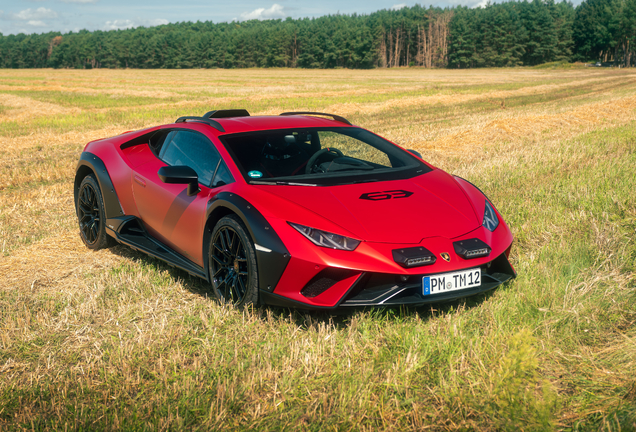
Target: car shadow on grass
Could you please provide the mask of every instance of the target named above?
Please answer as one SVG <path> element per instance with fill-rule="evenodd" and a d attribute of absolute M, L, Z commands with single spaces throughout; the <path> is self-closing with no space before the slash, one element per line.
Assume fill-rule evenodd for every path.
<path fill-rule="evenodd" d="M 252 309 L 252 313 L 264 320 L 274 318 L 288 320 L 299 327 L 306 329 L 312 326 L 323 324 L 332 325 L 338 328 L 345 328 L 357 317 L 361 314 L 369 314 L 377 319 L 397 322 L 417 315 L 424 320 L 456 311 L 478 307 L 498 290 L 503 288 L 511 282 L 507 283 L 489 291 L 464 298 L 416 307 L 408 306 L 391 306 L 376 308 L 363 307 L 359 308 L 344 308 L 333 310 L 319 311 L 264 305 Z M 158 272 L 166 272 L 175 280 L 179 280 L 184 288 L 192 293 L 213 301 L 220 305 L 210 285 L 207 281 L 192 275 L 181 269 L 172 266 L 161 260 L 135 250 L 125 245 L 117 245 L 108 249 L 114 254 L 135 262 L 140 262 L 147 266 L 156 268 Z"/>
<path fill-rule="evenodd" d="M 152 268 L 154 267 L 158 272 L 167 272 L 173 280 L 180 281 L 184 288 L 193 293 L 207 298 L 214 299 L 214 293 L 210 285 L 203 279 L 191 275 L 184 270 L 172 266 L 164 261 L 141 252 L 137 251 L 126 245 L 118 244 L 107 249 L 113 254 L 129 260 L 133 262 L 141 263 L 145 266 Z"/>

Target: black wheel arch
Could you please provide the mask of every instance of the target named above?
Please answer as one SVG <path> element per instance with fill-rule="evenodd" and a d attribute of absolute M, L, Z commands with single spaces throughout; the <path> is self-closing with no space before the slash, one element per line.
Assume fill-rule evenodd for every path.
<path fill-rule="evenodd" d="M 203 240 L 203 254 L 205 271 L 209 279 L 209 264 L 208 247 L 214 227 L 219 220 L 225 216 L 233 214 L 239 217 L 245 226 L 254 244 L 260 246 L 255 250 L 257 261 L 259 289 L 268 292 L 273 291 L 281 277 L 291 257 L 283 242 L 271 226 L 258 210 L 246 200 L 235 193 L 225 192 L 220 192 L 208 202 L 206 213 L 206 223 Z"/>
<path fill-rule="evenodd" d="M 107 219 L 121 216 L 124 214 L 119 200 L 111 179 L 104 163 L 99 157 L 92 153 L 88 152 L 82 152 L 76 169 L 76 173 L 74 183 L 74 202 L 76 206 L 80 186 L 84 178 L 92 173 L 95 177 L 100 187 Z"/>

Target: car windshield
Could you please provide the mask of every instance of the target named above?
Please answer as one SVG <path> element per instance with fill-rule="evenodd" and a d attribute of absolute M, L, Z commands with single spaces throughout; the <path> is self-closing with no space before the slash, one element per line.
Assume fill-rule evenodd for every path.
<path fill-rule="evenodd" d="M 422 163 L 411 154 L 380 137 L 363 129 L 347 127 L 345 128 L 325 128 L 291 129 L 262 131 L 223 136 L 221 139 L 247 181 L 254 184 L 283 184 L 328 185 L 410 178 L 429 171 L 429 167 Z"/>

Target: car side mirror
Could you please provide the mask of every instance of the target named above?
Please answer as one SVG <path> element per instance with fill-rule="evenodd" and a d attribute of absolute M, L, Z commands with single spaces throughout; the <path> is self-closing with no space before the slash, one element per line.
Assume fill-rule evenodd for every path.
<path fill-rule="evenodd" d="M 415 155 L 421 159 L 422 159 L 422 154 L 417 151 L 412 149 L 408 149 L 407 151 Z"/>
<path fill-rule="evenodd" d="M 158 171 L 158 175 L 161 181 L 168 184 L 188 184 L 187 192 L 188 196 L 196 195 L 199 191 L 198 182 L 198 175 L 191 167 L 185 166 L 163 166 Z"/>

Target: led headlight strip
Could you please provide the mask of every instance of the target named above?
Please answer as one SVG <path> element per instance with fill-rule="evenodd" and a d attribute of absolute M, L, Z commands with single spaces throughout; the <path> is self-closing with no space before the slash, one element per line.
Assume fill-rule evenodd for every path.
<path fill-rule="evenodd" d="M 289 224 L 313 243 L 318 246 L 327 248 L 351 251 L 355 250 L 360 243 L 360 241 L 347 237 L 320 230 L 302 225 L 289 222 Z"/>

